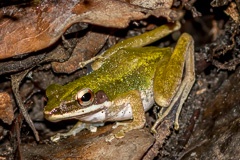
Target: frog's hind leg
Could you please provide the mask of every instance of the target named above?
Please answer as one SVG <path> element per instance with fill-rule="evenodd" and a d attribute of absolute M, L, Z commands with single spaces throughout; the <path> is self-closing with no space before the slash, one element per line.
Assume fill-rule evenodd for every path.
<path fill-rule="evenodd" d="M 178 108 L 176 113 L 175 122 L 174 128 L 178 131 L 179 125 L 178 121 L 182 106 L 188 96 L 189 93 L 195 81 L 195 77 L 194 56 L 194 48 L 193 41 L 192 37 L 188 34 L 184 33 L 180 38 L 176 47 L 172 55 L 173 57 L 174 55 L 174 61 L 170 62 L 171 63 L 175 63 L 174 65 L 172 64 L 168 65 L 165 69 L 166 70 L 176 70 L 167 74 L 165 74 L 160 76 L 165 76 L 167 75 L 167 79 L 173 79 L 177 76 L 173 85 L 172 83 L 167 81 L 165 84 L 159 87 L 166 87 L 165 92 L 167 91 L 168 93 L 167 97 L 170 102 L 167 109 L 162 113 L 163 112 L 160 112 L 158 120 L 156 121 L 151 130 L 155 133 L 156 132 L 156 128 L 161 122 L 170 112 L 176 103 L 179 102 Z M 184 70 L 185 70 L 185 74 L 183 80 L 179 82 L 178 81 L 177 79 L 181 79 Z M 185 57 L 182 61 L 179 55 L 181 54 Z M 174 93 L 174 88 L 179 88 Z M 186 65 L 179 65 L 181 63 L 182 63 Z M 165 97 L 161 97 L 162 99 L 167 98 Z M 166 84 L 168 85 L 170 84 L 171 86 L 166 86 Z M 176 59 L 180 59 L 179 61 L 177 60 L 176 62 Z M 179 74 L 180 72 L 181 76 L 180 78 Z M 183 69 L 184 67 L 185 66 L 185 69 Z M 166 68 L 169 67 L 171 68 Z"/>

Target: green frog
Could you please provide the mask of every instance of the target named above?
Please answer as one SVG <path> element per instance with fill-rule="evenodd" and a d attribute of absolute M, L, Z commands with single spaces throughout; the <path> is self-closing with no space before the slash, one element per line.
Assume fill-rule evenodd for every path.
<path fill-rule="evenodd" d="M 169 113 L 174 105 L 178 104 L 178 108 L 176 114 L 175 125 L 175 129 L 179 128 L 178 119 L 182 106 L 188 95 L 195 81 L 194 60 L 194 42 L 192 37 L 188 33 L 183 33 L 180 37 L 174 50 L 170 47 L 164 48 L 145 46 L 179 29 L 181 24 L 177 21 L 176 23 L 163 25 L 153 30 L 120 42 L 96 58 L 92 59 L 92 64 L 93 72 L 74 81 L 63 86 L 56 84 L 49 85 L 46 92 L 48 101 L 44 111 L 45 118 L 50 121 L 55 122 L 68 119 L 77 119 L 80 121 L 67 133 L 59 133 L 51 139 L 56 142 L 62 137 L 73 135 L 84 129 L 88 129 L 94 132 L 98 126 L 108 121 L 117 121 L 116 126 L 123 125 L 120 131 L 110 136 L 109 141 L 115 138 L 120 138 L 124 137 L 125 133 L 135 129 L 139 129 L 144 127 L 146 121 L 145 114 L 155 103 L 162 107 L 169 107 L 162 112 L 159 112 L 159 117 L 153 126 L 151 130 L 155 134 L 156 128 Z M 131 119 L 131 122 L 119 122 Z"/>

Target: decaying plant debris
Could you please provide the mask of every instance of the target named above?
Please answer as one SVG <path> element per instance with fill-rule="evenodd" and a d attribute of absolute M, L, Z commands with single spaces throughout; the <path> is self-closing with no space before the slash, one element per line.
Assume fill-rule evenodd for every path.
<path fill-rule="evenodd" d="M 239 132 L 239 124 L 240 103 L 238 94 L 240 89 L 239 78 L 239 68 L 240 58 L 239 54 L 240 36 L 239 18 L 240 1 L 220 0 L 204 1 L 196 0 L 168 0 L 132 0 L 128 1 L 120 0 L 77 0 L 43 1 L 39 0 L 29 1 L 7 1 L 0 2 L 0 74 L 1 78 L 0 93 L 1 100 L 0 109 L 0 159 L 45 159 L 50 157 L 54 159 L 73 158 L 86 159 L 106 158 L 114 159 L 240 159 Z M 87 131 L 81 132 L 77 136 L 62 140 L 57 144 L 53 144 L 48 140 L 50 136 L 62 131 L 66 131 L 67 127 L 75 122 L 62 122 L 55 124 L 45 121 L 42 112 L 46 102 L 45 95 L 45 89 L 49 84 L 56 83 L 63 85 L 74 80 L 88 72 L 88 67 L 80 69 L 79 62 L 87 60 L 103 52 L 121 40 L 140 34 L 162 24 L 178 20 L 182 25 L 181 30 L 156 43 L 159 47 L 173 46 L 180 34 L 184 32 L 190 33 L 195 40 L 196 82 L 187 101 L 184 106 L 181 114 L 179 131 L 173 131 L 172 126 L 173 114 L 169 115 L 159 127 L 157 136 L 150 134 L 149 129 L 154 122 L 158 108 L 154 107 L 150 112 L 146 113 L 147 121 L 146 128 L 130 132 L 124 139 L 114 141 L 110 144 L 104 141 L 105 136 L 116 131 L 111 128 L 111 124 L 99 128 L 98 132 L 93 134 Z"/>

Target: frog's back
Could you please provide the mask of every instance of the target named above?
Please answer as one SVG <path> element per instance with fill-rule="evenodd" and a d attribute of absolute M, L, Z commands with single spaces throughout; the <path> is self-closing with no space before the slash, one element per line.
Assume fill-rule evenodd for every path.
<path fill-rule="evenodd" d="M 101 83 L 100 89 L 107 93 L 110 99 L 113 99 L 119 95 L 127 92 L 134 89 L 141 90 L 145 90 L 149 88 L 152 84 L 152 80 L 155 72 L 156 66 L 160 60 L 164 58 L 168 58 L 169 52 L 171 52 L 171 48 L 144 47 L 140 48 L 136 48 L 124 49 L 120 50 L 117 54 L 112 55 L 108 61 L 98 70 L 91 76 L 101 80 L 100 85 Z"/>

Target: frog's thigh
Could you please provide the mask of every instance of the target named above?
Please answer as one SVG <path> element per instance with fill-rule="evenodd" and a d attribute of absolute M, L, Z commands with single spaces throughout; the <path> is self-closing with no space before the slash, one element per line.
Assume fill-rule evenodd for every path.
<path fill-rule="evenodd" d="M 133 90 L 126 93 L 114 101 L 114 105 L 119 106 L 121 106 L 128 103 L 131 105 L 133 117 L 133 121 L 130 123 L 120 123 L 120 125 L 124 125 L 122 129 L 117 133 L 115 135 L 116 138 L 120 138 L 124 137 L 125 133 L 134 129 L 139 129 L 144 127 L 146 121 L 145 117 L 145 113 L 142 102 L 140 94 L 141 93 L 137 90 Z"/>
<path fill-rule="evenodd" d="M 155 132 L 155 129 L 165 116 L 167 116 L 171 110 L 178 100 L 180 101 L 176 115 L 175 124 L 175 129 L 178 129 L 179 125 L 178 124 L 178 119 L 182 106 L 188 95 L 193 85 L 195 80 L 194 59 L 194 42 L 192 38 L 188 33 L 184 33 L 180 38 L 174 51 L 168 63 L 164 69 L 165 70 L 160 72 L 156 71 L 155 79 L 158 81 L 154 82 L 154 97 L 157 103 L 162 106 L 167 107 L 168 105 L 168 109 L 161 115 L 152 128 L 152 131 Z M 185 71 L 185 74 L 183 80 L 182 79 L 183 71 Z M 183 69 L 185 65 L 185 70 Z"/>

